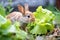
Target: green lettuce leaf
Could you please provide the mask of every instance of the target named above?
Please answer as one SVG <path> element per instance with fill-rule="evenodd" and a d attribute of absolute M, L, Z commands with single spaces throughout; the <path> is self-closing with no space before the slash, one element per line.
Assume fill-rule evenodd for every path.
<path fill-rule="evenodd" d="M 30 23 L 28 24 L 28 28 L 32 28 L 28 31 L 30 31 L 30 33 L 38 35 L 36 34 L 45 34 L 49 31 L 47 30 L 52 31 L 54 29 L 54 25 L 53 22 L 55 18 L 55 16 L 50 10 L 44 9 L 43 10 L 42 6 L 40 6 L 36 9 L 35 13 L 34 11 L 33 13 L 35 17 L 35 22 L 34 23 Z"/>

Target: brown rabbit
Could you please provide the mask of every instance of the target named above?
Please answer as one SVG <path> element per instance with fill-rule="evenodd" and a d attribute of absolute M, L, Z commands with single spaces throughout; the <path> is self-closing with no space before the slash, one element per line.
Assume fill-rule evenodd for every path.
<path fill-rule="evenodd" d="M 29 11 L 28 4 L 25 4 L 24 8 L 25 7 L 24 9 L 23 6 L 19 5 L 18 4 L 18 8 L 19 12 L 13 12 L 6 16 L 6 18 L 11 20 L 13 24 L 15 21 L 21 22 L 20 23 L 21 27 L 25 30 L 26 24 L 30 22 L 32 22 L 36 19 L 35 18 L 32 12 Z"/>

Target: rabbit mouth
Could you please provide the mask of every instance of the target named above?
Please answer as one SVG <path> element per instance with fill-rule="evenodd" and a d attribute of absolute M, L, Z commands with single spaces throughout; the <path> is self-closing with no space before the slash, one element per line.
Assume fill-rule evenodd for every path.
<path fill-rule="evenodd" d="M 31 21 L 32 22 L 36 21 L 35 20 L 34 17 Z"/>

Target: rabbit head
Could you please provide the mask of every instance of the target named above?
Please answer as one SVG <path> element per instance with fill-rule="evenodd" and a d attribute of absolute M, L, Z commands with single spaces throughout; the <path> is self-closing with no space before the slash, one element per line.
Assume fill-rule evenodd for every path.
<path fill-rule="evenodd" d="M 18 10 L 23 14 L 23 18 L 19 20 L 22 21 L 20 20 L 24 21 L 26 23 L 33 22 L 35 19 L 35 17 L 31 11 L 29 11 L 28 4 L 25 4 L 23 8 L 21 5 L 18 5 Z M 22 19 L 23 19 L 24 20 L 22 20 Z"/>

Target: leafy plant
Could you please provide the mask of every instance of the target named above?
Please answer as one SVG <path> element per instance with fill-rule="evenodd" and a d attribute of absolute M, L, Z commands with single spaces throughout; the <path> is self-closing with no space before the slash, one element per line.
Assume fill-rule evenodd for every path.
<path fill-rule="evenodd" d="M 2 16 L 0 14 L 0 39 L 3 40 L 22 40 L 26 39 L 27 35 L 27 33 L 19 28 L 19 23 L 17 21 L 16 23 L 12 25 L 11 21 L 9 20 L 8 20 Z"/>
<path fill-rule="evenodd" d="M 36 35 L 39 34 L 45 34 L 49 31 L 48 30 L 51 32 L 54 28 L 53 21 L 55 19 L 55 15 L 50 11 L 46 9 L 43 9 L 42 6 L 39 6 L 36 11 L 35 13 L 34 11 L 35 18 L 35 22 L 33 23 L 29 23 L 28 26 L 29 31 L 31 31 L 29 32 Z M 30 30 L 29 28 L 33 28 L 31 29 Z"/>
<path fill-rule="evenodd" d="M 1 2 L 0 5 L 0 15 L 4 16 L 4 17 L 12 11 L 13 9 L 11 6 L 12 0 L 7 1 L 10 3 L 6 6 L 6 8 L 2 5 L 5 4 Z"/>
<path fill-rule="evenodd" d="M 7 15 L 11 12 L 12 12 L 13 9 L 10 4 L 6 7 L 6 15 Z"/>
<path fill-rule="evenodd" d="M 5 8 L 0 4 L 0 15 L 5 16 L 5 12 L 6 12 Z"/>

